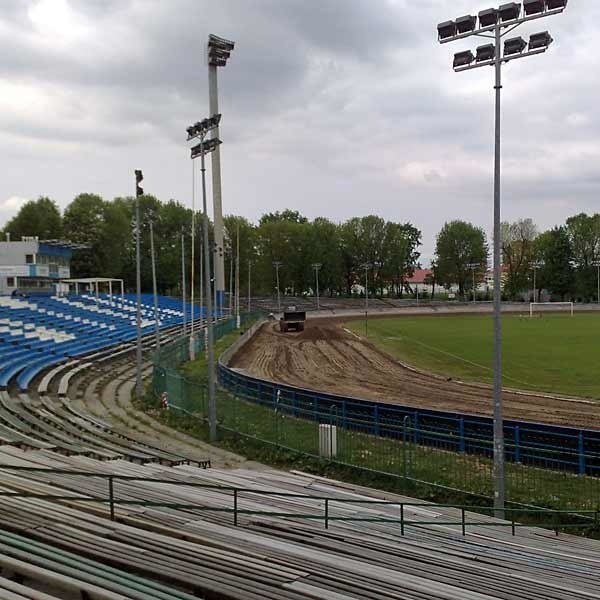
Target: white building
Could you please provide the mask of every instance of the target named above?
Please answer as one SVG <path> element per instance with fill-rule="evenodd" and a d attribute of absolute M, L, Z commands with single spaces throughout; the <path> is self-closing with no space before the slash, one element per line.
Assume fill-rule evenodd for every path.
<path fill-rule="evenodd" d="M 0 241 L 0 294 L 5 295 L 17 291 L 27 293 L 41 293 L 54 292 L 60 279 L 68 279 L 70 275 L 70 264 L 73 251 L 83 247 L 68 242 L 57 240 L 40 240 L 36 237 L 23 237 L 21 241 Z"/>

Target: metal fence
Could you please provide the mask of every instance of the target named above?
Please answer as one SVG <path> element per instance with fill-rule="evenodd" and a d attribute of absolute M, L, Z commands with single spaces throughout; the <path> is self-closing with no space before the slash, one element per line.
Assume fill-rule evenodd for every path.
<path fill-rule="evenodd" d="M 116 513 L 119 507 L 149 507 L 210 513 L 231 514 L 233 526 L 238 526 L 242 517 L 263 516 L 285 519 L 321 521 L 326 530 L 334 522 L 367 522 L 399 524 L 401 536 L 410 527 L 427 525 L 444 526 L 460 526 L 462 535 L 466 535 L 468 527 L 510 527 L 514 537 L 520 525 L 534 522 L 538 526 L 559 530 L 572 528 L 597 530 L 600 525 L 600 510 L 582 510 L 576 516 L 568 511 L 533 508 L 509 508 L 506 512 L 506 520 L 484 520 L 471 512 L 493 514 L 494 508 L 459 504 L 442 504 L 359 498 L 346 498 L 329 494 L 310 494 L 189 481 L 180 481 L 169 478 L 96 473 L 66 469 L 43 468 L 0 464 L 0 470 L 30 478 L 40 474 L 44 483 L 46 477 L 67 476 L 64 480 L 55 481 L 56 491 L 42 493 L 30 489 L 26 491 L 13 490 L 0 492 L 0 498 L 33 499 L 59 503 L 86 503 L 107 505 L 110 519 L 114 521 L 123 516 Z M 133 498 L 126 484 L 137 483 L 169 485 L 176 489 L 206 490 L 212 497 L 211 504 L 200 494 L 197 500 L 187 494 L 185 502 L 171 502 L 159 499 Z M 305 505 L 296 509 L 277 506 L 270 510 L 244 507 L 244 500 L 259 500 L 268 498 L 306 501 Z M 100 491 L 77 495 L 81 481 L 88 479 L 101 480 L 104 484 L 105 494 Z M 441 520 L 430 516 L 417 517 L 419 506 L 428 509 L 454 509 L 456 517 L 450 513 Z M 215 506 L 213 493 L 218 493 L 229 499 L 229 504 Z M 371 509 L 392 510 L 374 515 Z M 348 515 L 347 506 L 352 508 L 352 514 Z M 363 506 L 368 512 L 361 512 Z"/>
<path fill-rule="evenodd" d="M 444 490 L 486 499 L 492 498 L 492 440 L 460 433 L 425 430 L 407 414 L 400 422 L 382 422 L 378 431 L 374 431 L 372 419 L 341 412 L 338 405 L 301 402 L 264 381 L 260 392 L 235 378 L 235 372 L 221 367 L 217 406 L 218 426 L 222 434 L 236 436 L 338 465 L 398 479 L 409 493 L 426 493 Z M 506 485 L 508 502 L 572 511 L 595 510 L 600 506 L 600 478 L 573 472 L 572 464 L 580 460 L 580 454 L 566 449 L 549 449 L 508 441 L 507 446 Z M 167 391 L 171 412 L 204 421 L 208 412 L 204 385 L 187 378 L 174 367 L 176 361 L 171 353 L 166 362 L 156 364 L 154 372 L 154 390 L 156 397 Z M 335 448 L 323 448 L 323 425 L 335 426 L 336 436 Z M 220 336 L 231 330 L 233 325 L 225 322 L 219 331 Z M 179 352 L 182 362 L 187 360 L 187 353 Z M 583 455 L 588 463 L 598 457 Z"/>
<path fill-rule="evenodd" d="M 222 364 L 218 366 L 220 384 L 239 395 L 263 405 L 269 406 L 277 395 L 284 400 L 292 415 L 302 408 L 309 415 L 335 410 L 342 427 L 347 422 L 361 422 L 365 433 L 391 437 L 407 416 L 412 424 L 414 441 L 419 444 L 437 446 L 441 435 L 449 442 L 447 449 L 463 453 L 492 455 L 490 442 L 493 438 L 493 420 L 488 417 L 473 415 L 463 415 L 446 412 L 350 398 L 338 395 L 303 389 L 288 385 L 264 381 L 233 370 Z M 508 461 L 534 466 L 558 468 L 582 475 L 600 476 L 600 431 L 585 430 L 534 423 L 505 420 L 504 427 Z"/>

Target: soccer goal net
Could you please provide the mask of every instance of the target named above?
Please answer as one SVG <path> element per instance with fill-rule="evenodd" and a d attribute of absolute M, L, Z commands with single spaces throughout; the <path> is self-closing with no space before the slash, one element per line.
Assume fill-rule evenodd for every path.
<path fill-rule="evenodd" d="M 574 302 L 530 302 L 530 317 L 533 317 L 535 313 L 548 312 L 556 312 L 560 311 L 569 312 L 572 317 L 574 313 Z"/>

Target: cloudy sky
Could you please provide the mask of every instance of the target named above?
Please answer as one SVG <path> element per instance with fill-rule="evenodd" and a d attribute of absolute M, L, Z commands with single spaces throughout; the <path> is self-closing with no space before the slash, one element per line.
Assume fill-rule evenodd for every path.
<path fill-rule="evenodd" d="M 436 23 L 494 5 L 483 0 L 0 0 L 0 225 L 27 199 L 47 194 L 64 207 L 79 192 L 96 192 L 107 198 L 132 193 L 134 168 L 144 169 L 146 191 L 166 200 L 171 197 L 191 205 L 192 170 L 184 127 L 209 114 L 204 42 L 211 32 L 237 41 L 227 68 L 219 70 L 224 211 L 255 219 L 267 211 L 294 208 L 310 217 L 323 216 L 336 220 L 374 213 L 391 220 L 410 221 L 423 230 L 425 258 L 431 256 L 435 234 L 447 219 L 468 219 L 490 231 L 492 214 L 493 118 L 492 68 L 456 74 L 451 69 L 452 53 L 479 45 L 471 40 L 440 46 L 436 40 Z M 600 198 L 600 57 L 598 49 L 599 0 L 570 0 L 566 13 L 521 28 L 523 35 L 548 28 L 556 41 L 546 55 L 513 62 L 504 69 L 503 140 L 503 219 L 531 217 L 544 229 L 579 211 L 597 211 Z"/>

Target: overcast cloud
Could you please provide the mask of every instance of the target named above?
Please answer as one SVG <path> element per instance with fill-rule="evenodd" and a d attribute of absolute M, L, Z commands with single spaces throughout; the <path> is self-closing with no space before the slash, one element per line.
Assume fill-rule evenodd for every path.
<path fill-rule="evenodd" d="M 172 197 L 190 206 L 192 173 L 184 127 L 209 114 L 204 42 L 211 32 L 237 41 L 227 68 L 219 70 L 224 211 L 255 219 L 267 211 L 294 208 L 310 217 L 325 216 L 337 221 L 371 212 L 396 221 L 410 221 L 424 231 L 424 256 L 431 256 L 435 234 L 447 219 L 467 218 L 490 232 L 492 215 L 493 117 L 492 68 L 457 74 L 451 72 L 452 53 L 479 45 L 469 40 L 439 47 L 434 26 L 441 21 L 494 5 L 479 0 L 0 0 L 0 224 L 16 212 L 24 200 L 47 194 L 64 207 L 79 192 L 96 192 L 107 198 L 132 193 L 134 168 L 144 169 L 146 191 L 166 200 Z M 600 195 L 600 54 L 597 48 L 600 1 L 571 0 L 565 14 L 522 27 L 523 35 L 548 28 L 556 41 L 546 55 L 512 63 L 504 69 L 503 142 L 503 219 L 532 218 L 544 229 L 579 211 L 597 212 Z"/>

